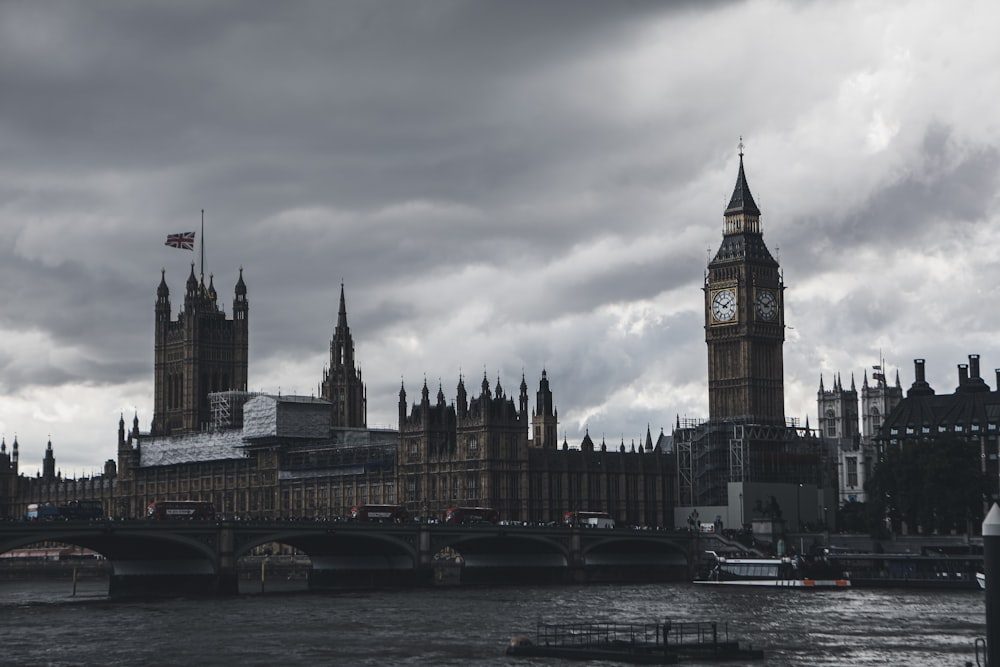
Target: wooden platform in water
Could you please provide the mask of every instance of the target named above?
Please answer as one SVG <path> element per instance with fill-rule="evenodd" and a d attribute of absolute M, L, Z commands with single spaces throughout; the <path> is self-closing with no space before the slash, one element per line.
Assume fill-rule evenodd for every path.
<path fill-rule="evenodd" d="M 727 625 L 714 622 L 688 622 L 674 623 L 666 621 L 662 623 L 636 624 L 594 623 L 564 624 L 538 624 L 534 639 L 525 636 L 513 637 L 507 649 L 507 655 L 525 657 L 554 657 L 572 660 L 605 660 L 641 664 L 673 664 L 704 661 L 713 663 L 729 660 L 756 660 L 764 658 L 764 651 L 729 638 Z"/>

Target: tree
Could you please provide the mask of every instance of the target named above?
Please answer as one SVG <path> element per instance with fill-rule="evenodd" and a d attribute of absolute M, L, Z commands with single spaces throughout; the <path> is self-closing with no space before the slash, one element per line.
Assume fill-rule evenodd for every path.
<path fill-rule="evenodd" d="M 837 529 L 854 533 L 863 532 L 867 530 L 868 525 L 866 504 L 855 501 L 847 501 L 841 508 L 838 517 L 838 522 Z"/>
<path fill-rule="evenodd" d="M 877 465 L 867 488 L 869 495 L 869 528 L 873 535 L 880 534 L 886 517 L 890 520 L 894 531 L 898 531 L 904 522 L 912 529 L 919 527 L 926 532 L 948 533 L 953 530 L 965 533 L 971 522 L 981 523 L 983 516 L 983 502 L 989 491 L 988 479 L 982 471 L 978 444 L 953 436 L 933 438 L 889 445 L 882 461 Z"/>

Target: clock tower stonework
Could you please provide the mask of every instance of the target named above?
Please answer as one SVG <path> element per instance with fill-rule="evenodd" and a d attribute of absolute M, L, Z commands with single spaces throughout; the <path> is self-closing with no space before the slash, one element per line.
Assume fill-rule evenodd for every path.
<path fill-rule="evenodd" d="M 709 264 L 704 287 L 706 341 L 708 349 L 709 420 L 744 419 L 759 424 L 784 425 L 783 369 L 784 315 L 783 282 L 778 263 L 765 245 L 760 226 L 760 214 L 746 181 L 741 150 L 738 176 L 733 194 L 724 214 L 724 232 L 721 245 Z"/>

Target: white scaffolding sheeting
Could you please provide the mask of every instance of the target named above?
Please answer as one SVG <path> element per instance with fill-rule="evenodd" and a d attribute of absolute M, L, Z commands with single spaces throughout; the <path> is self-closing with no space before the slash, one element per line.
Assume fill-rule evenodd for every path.
<path fill-rule="evenodd" d="M 243 446 L 242 432 L 238 430 L 231 430 L 143 439 L 140 448 L 140 467 L 170 465 L 185 463 L 232 459 L 241 459 L 245 457 Z"/>
<path fill-rule="evenodd" d="M 247 439 L 281 437 L 306 438 L 329 438 L 331 422 L 331 404 L 327 401 L 310 397 L 260 395 L 246 402 L 243 407 L 243 436 Z"/>

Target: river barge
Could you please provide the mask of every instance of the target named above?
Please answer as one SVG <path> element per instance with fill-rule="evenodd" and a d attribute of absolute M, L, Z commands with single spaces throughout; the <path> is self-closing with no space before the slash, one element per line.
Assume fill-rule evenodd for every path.
<path fill-rule="evenodd" d="M 790 557 L 768 558 L 731 558 L 719 555 L 712 551 L 705 552 L 710 558 L 706 572 L 694 580 L 695 584 L 708 585 L 777 587 L 807 589 L 845 589 L 851 587 L 851 580 L 837 565 L 823 558 L 794 558 Z"/>
<path fill-rule="evenodd" d="M 764 651 L 730 638 L 727 623 L 696 621 L 674 623 L 666 621 L 661 623 L 637 624 L 598 623 L 554 624 L 539 623 L 534 638 L 520 636 L 512 638 L 507 649 L 507 655 L 518 657 L 546 657 L 583 661 L 596 660 L 655 665 L 700 662 L 714 663 L 733 660 L 763 660 Z"/>
<path fill-rule="evenodd" d="M 838 552 L 828 555 L 830 561 L 849 573 L 853 586 L 868 588 L 907 588 L 965 590 L 975 590 L 979 588 L 976 575 L 983 571 L 983 556 L 979 554 L 959 554 L 850 553 Z"/>

